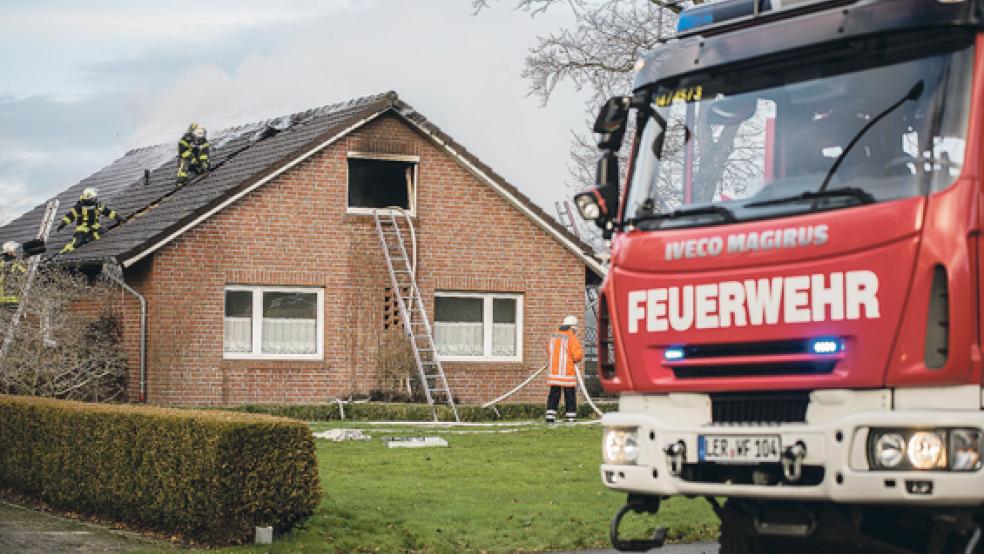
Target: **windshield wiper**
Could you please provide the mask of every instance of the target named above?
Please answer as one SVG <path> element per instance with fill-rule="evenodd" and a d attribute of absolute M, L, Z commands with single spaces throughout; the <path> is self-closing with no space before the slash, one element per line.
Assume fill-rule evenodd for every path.
<path fill-rule="evenodd" d="M 879 121 L 907 101 L 915 101 L 921 96 L 924 90 L 924 81 L 921 79 L 915 83 L 903 97 L 891 105 L 869 121 L 866 125 L 862 127 L 840 153 L 826 174 L 820 186 L 817 190 L 818 193 L 823 192 L 829 184 L 832 178 L 848 154 L 864 134 Z"/>
<path fill-rule="evenodd" d="M 735 223 L 737 220 L 733 212 L 729 209 L 722 206 L 713 205 L 688 208 L 679 208 L 671 212 L 640 216 L 632 219 L 629 223 L 636 224 L 647 221 L 662 221 L 695 216 L 714 215 L 721 217 L 723 223 Z"/>
<path fill-rule="evenodd" d="M 745 208 L 753 208 L 771 206 L 797 202 L 800 201 L 814 201 L 819 199 L 846 196 L 856 198 L 862 204 L 869 204 L 875 202 L 875 198 L 868 192 L 863 189 L 855 187 L 845 187 L 841 188 L 812 191 L 807 191 L 797 195 L 755 202 L 744 205 Z"/>

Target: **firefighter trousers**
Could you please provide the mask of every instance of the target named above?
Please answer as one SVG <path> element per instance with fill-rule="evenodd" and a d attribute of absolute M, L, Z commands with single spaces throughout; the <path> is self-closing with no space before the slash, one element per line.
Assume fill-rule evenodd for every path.
<path fill-rule="evenodd" d="M 568 421 L 574 421 L 577 415 L 576 396 L 576 389 L 573 387 L 564 387 L 552 385 L 548 394 L 546 413 L 546 419 L 547 423 L 556 421 L 557 411 L 559 403 L 562 390 L 565 402 L 565 419 Z"/>
<path fill-rule="evenodd" d="M 183 184 L 195 177 L 204 173 L 205 169 L 204 164 L 197 159 L 197 157 L 191 158 L 180 158 L 177 176 L 179 183 Z"/>
<path fill-rule="evenodd" d="M 62 254 L 71 252 L 78 247 L 88 242 L 100 239 L 100 230 L 92 229 L 88 232 L 80 231 L 76 231 L 73 236 L 72 240 L 68 243 L 65 246 L 61 251 Z"/>

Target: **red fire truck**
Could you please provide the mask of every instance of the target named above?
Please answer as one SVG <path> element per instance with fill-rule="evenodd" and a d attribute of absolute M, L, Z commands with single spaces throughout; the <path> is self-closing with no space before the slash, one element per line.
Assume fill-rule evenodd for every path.
<path fill-rule="evenodd" d="M 660 500 L 673 496 L 706 497 L 721 519 L 721 552 L 982 552 L 984 516 L 982 377 L 982 227 L 984 215 L 984 0 L 864 0 L 852 1 L 728 0 L 683 11 L 677 38 L 641 58 L 632 95 L 610 99 L 595 122 L 603 155 L 598 168 L 598 186 L 574 197 L 582 216 L 597 223 L 611 242 L 611 269 L 602 288 L 598 374 L 605 388 L 620 395 L 618 411 L 604 416 L 602 480 L 607 487 L 628 493 L 628 502 L 611 523 L 616 548 L 642 550 L 661 545 L 665 530 L 644 539 L 625 540 L 618 529 L 627 512 L 657 513 Z M 625 183 L 620 187 L 616 154 L 628 129 L 633 137 Z"/>

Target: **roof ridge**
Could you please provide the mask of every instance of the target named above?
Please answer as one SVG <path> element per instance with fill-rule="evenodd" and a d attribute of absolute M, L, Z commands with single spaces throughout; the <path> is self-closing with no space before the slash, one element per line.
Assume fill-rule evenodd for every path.
<path fill-rule="evenodd" d="M 385 92 L 355 98 L 338 102 L 326 104 L 300 111 L 285 114 L 255 121 L 242 123 L 222 128 L 217 131 L 212 135 L 213 139 L 252 127 L 267 126 L 277 121 L 287 119 L 291 126 L 304 121 L 312 117 L 345 110 L 363 106 L 379 100 L 388 99 L 393 105 L 399 101 L 399 96 L 393 89 Z M 124 153 L 124 157 L 162 147 L 169 146 L 171 143 L 158 143 L 132 148 Z"/>
<path fill-rule="evenodd" d="M 132 148 L 124 153 L 123 157 L 129 156 L 129 155 L 151 150 L 157 148 L 168 146 L 168 143 L 157 143 L 159 144 L 146 145 L 138 147 Z"/>

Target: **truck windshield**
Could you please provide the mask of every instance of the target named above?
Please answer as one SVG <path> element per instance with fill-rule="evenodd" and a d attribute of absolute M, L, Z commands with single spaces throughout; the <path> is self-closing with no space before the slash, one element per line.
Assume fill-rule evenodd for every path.
<path fill-rule="evenodd" d="M 891 51 L 884 37 L 829 50 L 825 54 L 732 71 L 706 72 L 655 84 L 649 92 L 649 110 L 639 111 L 635 152 L 623 216 L 628 225 L 642 230 L 707 225 L 786 216 L 809 211 L 835 209 L 923 194 L 949 186 L 959 174 L 963 162 L 971 91 L 973 44 L 971 36 L 949 36 L 942 44 L 939 37 L 913 38 Z"/>

